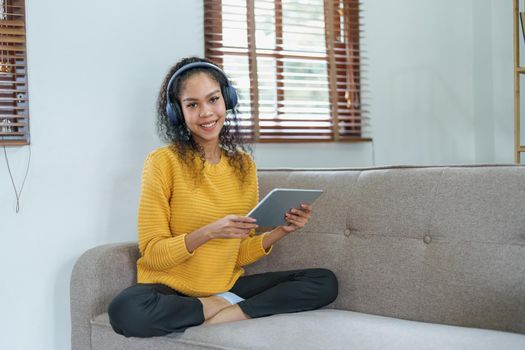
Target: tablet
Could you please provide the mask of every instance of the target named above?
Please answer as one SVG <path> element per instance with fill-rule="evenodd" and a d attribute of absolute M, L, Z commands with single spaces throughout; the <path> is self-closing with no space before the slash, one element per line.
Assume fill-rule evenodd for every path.
<path fill-rule="evenodd" d="M 322 190 L 314 189 L 291 189 L 275 188 L 266 195 L 246 216 L 254 218 L 257 220 L 256 224 L 261 227 L 274 227 L 287 224 L 287 222 L 284 218 L 286 212 L 293 208 L 300 208 L 301 203 L 312 204 L 323 192 Z"/>

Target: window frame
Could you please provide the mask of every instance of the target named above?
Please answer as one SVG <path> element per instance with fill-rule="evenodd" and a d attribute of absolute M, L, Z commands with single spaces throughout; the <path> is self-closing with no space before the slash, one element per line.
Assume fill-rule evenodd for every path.
<path fill-rule="evenodd" d="M 29 123 L 27 65 L 25 0 L 1 0 L 0 5 L 0 146 L 23 146 L 30 144 Z"/>
<path fill-rule="evenodd" d="M 253 82 L 258 82 L 257 59 L 261 57 L 273 57 L 275 61 L 276 86 L 275 93 L 277 106 L 283 106 L 284 92 L 286 88 L 283 83 L 284 75 L 283 59 L 288 58 L 282 50 L 283 45 L 283 15 L 282 0 L 274 0 L 275 46 L 272 54 L 265 50 L 257 50 L 255 38 L 255 0 L 246 0 L 246 25 L 247 39 L 246 52 L 237 53 L 241 56 L 248 56 L 250 83 L 250 116 L 251 126 L 241 128 L 249 141 L 258 143 L 305 142 L 369 142 L 372 138 L 364 136 L 364 127 L 367 118 L 362 99 L 362 76 L 360 46 L 359 0 L 323 0 L 325 30 L 326 51 L 328 95 L 330 108 L 330 116 L 322 121 L 331 125 L 312 127 L 307 124 L 292 127 L 288 126 L 284 127 L 275 126 L 263 127 L 260 122 L 259 85 Z M 224 68 L 224 57 L 232 54 L 227 51 L 227 47 L 222 45 L 223 25 L 222 0 L 204 0 L 204 14 L 205 56 Z M 299 137 L 291 137 L 296 130 L 299 134 L 301 129 L 323 130 L 324 134 L 306 133 Z M 272 136 L 268 132 L 260 134 L 266 128 L 270 130 L 280 128 L 293 131 L 277 132 Z M 279 118 L 271 119 L 264 119 L 264 121 L 274 121 L 278 124 Z M 319 57 L 305 56 L 305 60 Z M 281 109 L 276 108 L 277 117 Z M 241 20 L 245 17 L 240 15 Z"/>

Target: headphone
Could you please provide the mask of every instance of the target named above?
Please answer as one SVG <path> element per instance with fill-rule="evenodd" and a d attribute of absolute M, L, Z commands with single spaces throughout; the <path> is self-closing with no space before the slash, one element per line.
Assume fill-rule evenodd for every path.
<path fill-rule="evenodd" d="M 173 124 L 177 124 L 184 120 L 182 112 L 178 101 L 171 101 L 170 96 L 170 92 L 174 80 L 189 70 L 196 68 L 210 68 L 217 71 L 223 75 L 227 83 L 226 85 L 221 85 L 221 90 L 225 103 L 226 110 L 232 110 L 238 105 L 238 97 L 235 89 L 230 82 L 223 70 L 213 64 L 206 62 L 195 62 L 186 65 L 177 70 L 170 79 L 166 88 L 166 112 L 169 119 Z"/>

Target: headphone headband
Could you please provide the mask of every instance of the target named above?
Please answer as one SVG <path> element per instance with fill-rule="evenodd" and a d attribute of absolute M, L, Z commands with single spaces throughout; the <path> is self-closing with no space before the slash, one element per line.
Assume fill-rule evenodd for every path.
<path fill-rule="evenodd" d="M 194 68 L 211 68 L 216 70 L 226 77 L 226 74 L 217 66 L 213 64 L 206 62 L 193 62 L 182 67 L 175 72 L 170 79 L 167 85 L 167 92 L 171 91 L 171 84 L 172 86 L 174 80 L 181 75 L 189 70 L 193 69 Z M 168 93 L 168 98 L 169 98 L 169 94 Z"/>
<path fill-rule="evenodd" d="M 221 84 L 221 89 L 227 110 L 234 109 L 237 105 L 238 100 L 235 88 L 231 85 L 229 80 L 224 71 L 217 66 L 208 62 L 193 62 L 182 67 L 174 73 L 168 82 L 166 89 L 166 113 L 170 120 L 175 124 L 179 123 L 179 118 L 183 118 L 182 113 L 177 101 L 171 101 L 170 96 L 170 92 L 172 88 L 172 85 L 175 79 L 191 69 L 198 68 L 207 68 L 216 70 L 223 75 L 227 83 L 224 87 Z"/>

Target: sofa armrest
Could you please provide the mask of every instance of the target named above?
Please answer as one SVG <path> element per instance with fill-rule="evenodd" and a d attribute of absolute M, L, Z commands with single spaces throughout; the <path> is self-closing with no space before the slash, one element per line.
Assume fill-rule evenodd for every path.
<path fill-rule="evenodd" d="M 139 256 L 137 243 L 121 243 L 98 246 L 85 252 L 77 261 L 72 272 L 70 288 L 71 318 L 71 349 L 76 350 L 91 350 L 91 320 L 96 316 L 105 312 L 110 302 L 118 293 L 136 282 L 136 262 Z"/>

